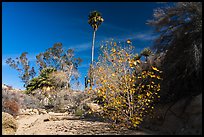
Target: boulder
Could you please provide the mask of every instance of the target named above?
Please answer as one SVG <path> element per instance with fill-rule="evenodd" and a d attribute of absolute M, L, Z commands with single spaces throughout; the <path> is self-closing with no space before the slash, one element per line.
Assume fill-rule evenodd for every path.
<path fill-rule="evenodd" d="M 39 109 L 38 112 L 39 110 L 39 114 L 47 114 L 47 111 L 44 109 Z"/>
<path fill-rule="evenodd" d="M 101 112 L 101 108 L 98 104 L 91 102 L 90 103 L 86 103 L 86 105 L 91 111 L 96 112 Z"/>
<path fill-rule="evenodd" d="M 18 124 L 15 118 L 11 115 L 5 112 L 2 112 L 2 134 L 5 135 L 14 135 L 17 130 L 18 126 Z"/>
<path fill-rule="evenodd" d="M 39 111 L 37 109 L 33 109 L 34 114 L 38 115 L 39 113 Z"/>
<path fill-rule="evenodd" d="M 163 134 L 168 134 L 187 135 L 201 135 L 202 133 L 202 92 L 200 95 L 190 98 L 188 98 L 182 99 L 177 102 L 171 107 L 170 108 L 168 107 L 172 104 L 164 105 L 161 104 L 156 107 L 155 108 L 154 118 L 152 119 L 151 119 L 147 117 L 144 122 L 143 127 L 148 127 L 152 129 L 150 130 L 157 130 L 161 132 Z"/>

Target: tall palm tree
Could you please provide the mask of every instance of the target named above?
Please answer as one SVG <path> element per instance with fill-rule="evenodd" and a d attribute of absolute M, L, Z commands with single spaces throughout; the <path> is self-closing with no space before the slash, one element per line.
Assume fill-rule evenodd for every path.
<path fill-rule="evenodd" d="M 90 12 L 90 13 L 88 17 L 88 22 L 92 27 L 94 29 L 93 36 L 92 51 L 92 63 L 93 65 L 94 51 L 94 46 L 95 38 L 95 34 L 99 27 L 102 23 L 104 20 L 102 17 L 101 13 L 97 11 L 94 11 Z"/>
<path fill-rule="evenodd" d="M 101 25 L 104 20 L 102 17 L 101 13 L 97 11 L 94 11 L 90 12 L 90 13 L 88 17 L 88 22 L 94 30 L 93 35 L 92 51 L 92 57 L 90 69 L 90 85 L 92 88 L 93 84 L 93 75 L 92 77 L 93 66 L 94 50 L 95 35 L 97 30 L 98 30 L 99 26 Z"/>

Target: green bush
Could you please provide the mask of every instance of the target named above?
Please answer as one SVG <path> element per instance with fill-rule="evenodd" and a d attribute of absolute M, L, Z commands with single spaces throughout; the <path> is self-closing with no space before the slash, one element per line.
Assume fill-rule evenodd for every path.
<path fill-rule="evenodd" d="M 49 78 L 49 74 L 56 71 L 56 69 L 54 68 L 49 67 L 51 68 L 46 68 L 42 70 L 41 71 L 39 76 L 32 79 L 31 79 L 26 87 L 26 90 L 28 90 L 24 92 L 27 94 L 34 94 L 36 93 L 31 92 L 37 89 L 43 89 L 43 87 L 53 87 L 53 83 Z"/>

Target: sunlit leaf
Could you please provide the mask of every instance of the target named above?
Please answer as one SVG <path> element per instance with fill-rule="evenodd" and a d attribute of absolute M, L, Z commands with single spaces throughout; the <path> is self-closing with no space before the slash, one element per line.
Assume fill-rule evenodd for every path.
<path fill-rule="evenodd" d="M 129 39 L 125 42 L 128 44 L 132 43 L 131 42 L 131 40 Z"/>
<path fill-rule="evenodd" d="M 159 71 L 157 68 L 152 66 L 152 69 L 156 71 Z"/>

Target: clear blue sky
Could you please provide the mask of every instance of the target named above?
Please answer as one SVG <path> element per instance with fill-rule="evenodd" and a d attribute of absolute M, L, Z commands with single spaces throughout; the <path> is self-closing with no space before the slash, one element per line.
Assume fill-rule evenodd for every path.
<path fill-rule="evenodd" d="M 87 73 L 91 59 L 91 46 L 93 30 L 87 21 L 90 11 L 96 10 L 102 13 L 103 18 L 105 20 L 96 33 L 96 38 L 95 57 L 96 59 L 99 52 L 99 46 L 100 42 L 112 38 L 118 41 L 123 42 L 128 39 L 131 39 L 138 52 L 145 47 L 150 47 L 155 36 L 153 33 L 153 28 L 147 25 L 146 24 L 147 20 L 152 19 L 153 15 L 153 10 L 158 7 L 162 7 L 167 5 L 166 3 L 146 2 L 70 2 L 3 2 L 2 5 L 2 75 L 2 83 L 10 85 L 14 87 L 23 89 L 23 84 L 20 79 L 16 70 L 10 68 L 5 62 L 6 59 L 10 57 L 14 58 L 19 57 L 22 52 L 28 52 L 28 57 L 33 64 L 35 61 L 35 56 L 40 53 L 53 46 L 54 43 L 59 42 L 63 44 L 64 49 L 68 49 L 71 48 L 75 50 L 75 57 L 79 57 L 83 59 L 82 65 L 78 67 L 81 77 L 79 80 L 81 84 L 80 90 L 84 88 L 84 77 Z"/>

